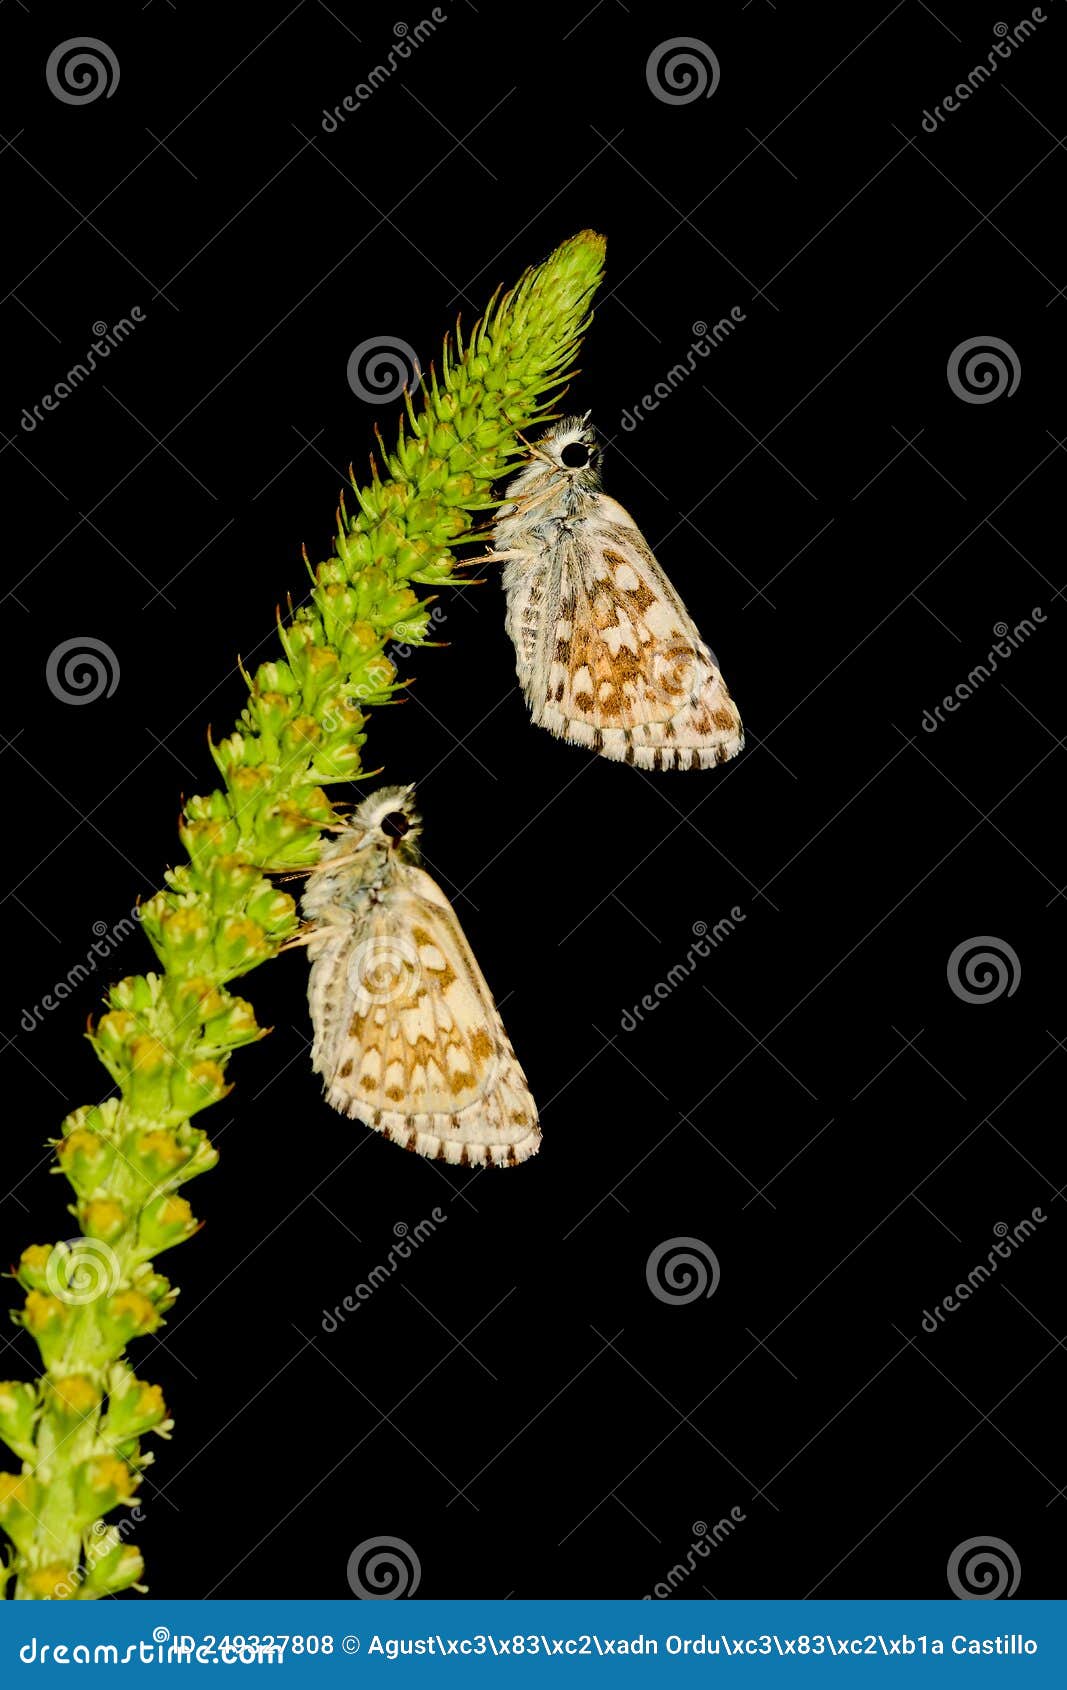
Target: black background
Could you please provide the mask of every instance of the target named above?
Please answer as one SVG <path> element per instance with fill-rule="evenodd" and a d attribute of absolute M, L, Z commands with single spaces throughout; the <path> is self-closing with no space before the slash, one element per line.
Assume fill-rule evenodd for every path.
<path fill-rule="evenodd" d="M 162 876 L 181 796 L 213 784 L 204 731 L 226 732 L 243 700 L 233 658 L 272 655 L 274 605 L 304 586 L 299 546 L 325 556 L 340 479 L 397 409 L 359 403 L 345 376 L 356 343 L 396 335 L 429 361 L 445 328 L 581 226 L 607 233 L 609 273 L 572 395 L 610 441 L 605 483 L 635 515 L 717 654 L 750 734 L 742 757 L 714 773 L 654 776 L 587 756 L 528 725 L 495 584 L 443 598 L 449 649 L 415 653 L 411 701 L 374 718 L 365 761 L 420 787 L 428 862 L 456 903 L 544 1113 L 542 1155 L 507 1175 L 428 1166 L 328 1111 L 308 1068 L 304 956 L 289 955 L 246 988 L 274 1037 L 234 1061 L 235 1093 L 207 1119 L 222 1165 L 188 1192 L 207 1227 L 165 1264 L 183 1291 L 166 1330 L 134 1359 L 165 1390 L 177 1427 L 143 1485 L 140 1541 L 156 1596 L 349 1596 L 348 1555 L 365 1539 L 400 1537 L 419 1560 L 424 1596 L 643 1595 L 685 1558 L 702 1522 L 745 1516 L 680 1585 L 677 1595 L 944 1595 L 956 1546 L 992 1533 L 1018 1557 L 1021 1596 L 1054 1595 L 1067 1480 L 1061 1428 L 1042 1409 L 1063 1394 L 1062 621 L 1064 270 L 1063 5 L 931 136 L 920 123 L 1017 18 L 984 4 L 883 3 L 813 20 L 762 0 L 716 7 L 448 5 L 435 35 L 332 135 L 320 122 L 389 50 L 397 15 L 309 1 L 239 13 L 154 0 L 143 11 L 16 4 L 4 6 L 5 371 L 3 433 L 6 896 L 4 1257 L 72 1230 L 42 1147 L 66 1110 L 105 1091 L 81 1031 L 105 984 L 91 981 L 27 1032 L 25 1015 Z M 48 52 L 78 33 L 104 36 L 122 68 L 113 97 L 66 106 L 45 85 Z M 103 639 L 121 668 L 114 695 L 77 709 L 50 694 L 44 666 L 59 641 Z M 711 46 L 722 72 L 713 97 L 672 105 L 651 92 L 645 65 L 661 41 L 690 34 Z M 645 1281 L 650 1252 L 674 1237 L 702 1240 L 722 1272 L 711 1298 L 665 1303 Z M 952 350 L 975 335 L 1007 341 L 1021 373 L 1016 393 L 967 404 L 945 374 Z M 18 420 L 110 324 L 138 305 L 146 320 L 100 371 L 30 434 Z M 949 989 L 949 955 L 977 935 L 996 939 L 1017 990 L 977 1004 Z M 1036 1205 L 1048 1219 L 933 1336 L 920 1321 Z M 435 1207 L 448 1221 L 339 1331 L 321 1321 Z M 1046 621 L 932 733 L 921 722 L 987 656 L 996 634 L 1038 608 Z M 655 411 L 623 429 L 639 400 L 734 306 L 745 320 Z M 631 1033 L 621 1019 L 734 906 L 735 931 Z M 137 935 L 107 963 L 114 974 L 148 966 Z M 0 1372 L 29 1371 L 34 1350 L 15 1332 Z"/>

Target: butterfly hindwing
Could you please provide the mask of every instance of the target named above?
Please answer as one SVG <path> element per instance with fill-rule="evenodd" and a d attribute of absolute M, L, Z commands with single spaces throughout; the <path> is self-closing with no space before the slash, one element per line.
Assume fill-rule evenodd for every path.
<path fill-rule="evenodd" d="M 380 853 L 369 862 L 357 860 L 346 877 L 334 869 L 329 903 L 313 894 L 311 914 L 318 919 L 308 945 L 312 965 L 308 994 L 314 1028 L 313 1068 L 324 1076 L 327 1099 L 333 1107 L 423 1155 L 463 1164 L 512 1165 L 536 1153 L 540 1140 L 536 1108 L 488 987 L 448 898 L 421 867 Z"/>
<path fill-rule="evenodd" d="M 537 459 L 512 485 L 521 495 L 497 523 L 498 543 L 506 547 L 507 627 L 515 646 L 518 673 L 535 721 L 561 737 L 588 746 L 608 757 L 655 769 L 707 767 L 734 756 L 744 743 L 740 718 L 713 657 L 678 595 L 628 512 L 601 491 L 595 467 L 569 475 L 563 466 L 543 471 Z M 552 462 L 565 446 L 594 438 L 579 420 L 569 419 L 535 445 Z"/>

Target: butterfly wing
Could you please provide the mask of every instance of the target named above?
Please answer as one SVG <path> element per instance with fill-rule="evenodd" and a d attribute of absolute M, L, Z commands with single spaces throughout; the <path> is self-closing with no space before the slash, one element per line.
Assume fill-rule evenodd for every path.
<path fill-rule="evenodd" d="M 536 1108 L 490 992 L 449 901 L 428 874 L 412 865 L 399 865 L 376 899 L 367 898 L 346 923 L 324 923 L 308 945 L 312 963 L 309 996 L 314 1027 L 313 1068 L 323 1076 L 330 1105 L 422 1155 L 459 1164 L 513 1165 L 536 1153 L 541 1143 Z"/>
<path fill-rule="evenodd" d="M 522 584 L 509 607 L 509 630 L 516 645 L 519 671 L 535 720 L 561 737 L 589 746 L 607 757 L 654 769 L 707 767 L 732 758 L 743 746 L 740 716 L 712 656 L 682 602 L 632 519 L 618 503 L 601 493 L 590 514 L 528 568 L 509 571 Z"/>

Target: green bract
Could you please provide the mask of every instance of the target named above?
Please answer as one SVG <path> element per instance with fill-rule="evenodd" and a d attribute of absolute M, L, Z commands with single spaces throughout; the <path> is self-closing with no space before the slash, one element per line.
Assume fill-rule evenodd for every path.
<path fill-rule="evenodd" d="M 430 598 L 413 589 L 461 584 L 456 555 L 518 450 L 516 434 L 547 418 L 552 395 L 571 373 L 603 261 L 603 240 L 588 230 L 570 240 L 491 304 L 464 344 L 459 329 L 399 431 L 367 485 L 352 484 L 354 513 L 340 506 L 333 556 L 311 569 L 311 594 L 280 628 L 281 655 L 246 677 L 250 698 L 232 734 L 211 747 L 223 786 L 186 804 L 179 832 L 188 860 L 166 873 L 167 885 L 141 909 L 143 927 L 159 961 L 158 971 L 118 982 L 89 1038 L 120 1095 L 68 1115 L 56 1146 L 58 1166 L 73 1188 L 77 1237 L 24 1250 L 16 1274 L 28 1295 L 16 1318 L 38 1343 L 45 1371 L 38 1383 L 0 1383 L 0 1435 L 23 1465 L 18 1473 L 0 1474 L 0 1521 L 12 1545 L 0 1588 L 14 1575 L 17 1598 L 93 1599 L 139 1585 L 144 1564 L 128 1534 L 129 1517 L 108 1525 L 104 1516 L 135 1501 L 141 1474 L 151 1459 L 138 1442 L 150 1430 L 167 1436 L 171 1425 L 159 1388 L 139 1381 L 122 1358 L 129 1341 L 159 1328 L 176 1294 L 151 1259 L 195 1233 L 198 1223 L 179 1187 L 214 1165 L 218 1155 L 194 1117 L 226 1094 L 230 1052 L 263 1036 L 250 1004 L 228 990 L 232 982 L 275 955 L 299 927 L 294 899 L 268 879 L 269 871 L 310 866 L 334 810 L 324 788 L 359 777 L 368 711 L 402 686 L 386 648 L 428 644 Z"/>

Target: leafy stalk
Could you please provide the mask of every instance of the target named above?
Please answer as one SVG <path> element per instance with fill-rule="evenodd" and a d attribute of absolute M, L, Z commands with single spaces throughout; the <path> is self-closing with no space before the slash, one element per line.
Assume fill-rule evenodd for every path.
<path fill-rule="evenodd" d="M 390 643 L 429 644 L 431 600 L 413 589 L 463 583 L 456 556 L 517 450 L 517 433 L 547 417 L 552 395 L 570 375 L 603 263 L 603 240 L 585 230 L 491 303 L 464 343 L 459 327 L 425 386 L 418 412 L 408 394 L 396 444 L 362 487 L 353 480 L 354 514 L 341 501 L 332 555 L 312 569 L 309 597 L 279 625 L 280 654 L 247 676 L 249 699 L 233 732 L 211 748 L 223 785 L 187 802 L 179 829 L 186 856 L 140 913 L 159 968 L 114 985 L 89 1041 L 117 1087 L 116 1095 L 68 1115 L 55 1144 L 58 1167 L 73 1187 L 78 1237 L 24 1249 L 17 1270 L 26 1303 L 14 1316 L 39 1346 L 44 1373 L 37 1380 L 0 1383 L 0 1435 L 23 1464 L 19 1473 L 0 1473 L 0 1522 L 12 1543 L 0 1590 L 14 1577 L 16 1598 L 91 1599 L 142 1586 L 143 1558 L 122 1524 L 106 1518 L 135 1497 L 151 1455 L 140 1444 L 147 1432 L 168 1436 L 172 1425 L 160 1389 L 137 1378 L 124 1357 L 128 1343 L 161 1327 L 177 1293 L 152 1260 L 199 1229 L 180 1187 L 215 1164 L 218 1155 L 197 1117 L 226 1094 L 230 1052 L 265 1036 L 249 1003 L 229 990 L 231 983 L 277 954 L 299 927 L 294 899 L 267 878 L 273 870 L 309 867 L 336 812 L 324 788 L 360 777 L 368 711 L 403 685 L 387 652 Z"/>

